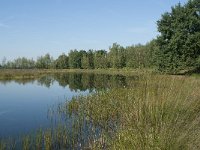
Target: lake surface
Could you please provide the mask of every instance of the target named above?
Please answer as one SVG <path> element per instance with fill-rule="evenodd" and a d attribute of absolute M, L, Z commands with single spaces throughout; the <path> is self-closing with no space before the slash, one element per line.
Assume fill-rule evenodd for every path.
<path fill-rule="evenodd" d="M 79 74 L 71 73 L 69 74 L 58 74 L 41 76 L 40 78 L 32 79 L 6 80 L 0 80 L 0 137 L 16 136 L 22 134 L 29 133 L 39 128 L 43 128 L 51 126 L 51 120 L 48 116 L 48 112 L 49 108 L 57 105 L 67 100 L 69 101 L 73 96 L 82 95 L 86 95 L 97 90 L 103 90 L 115 87 L 131 86 L 129 81 L 133 79 L 133 77 L 127 77 L 119 75 L 106 75 L 84 74 Z"/>

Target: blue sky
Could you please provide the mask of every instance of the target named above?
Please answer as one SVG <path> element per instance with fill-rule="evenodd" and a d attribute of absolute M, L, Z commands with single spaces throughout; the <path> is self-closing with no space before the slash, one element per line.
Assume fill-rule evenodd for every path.
<path fill-rule="evenodd" d="M 35 59 L 39 56 L 49 53 L 55 58 L 62 53 L 67 53 L 72 49 L 103 49 L 108 50 L 112 43 L 116 42 L 124 46 L 140 43 L 144 44 L 157 36 L 158 34 L 156 27 L 156 21 L 161 18 L 161 14 L 167 11 L 170 11 L 171 7 L 179 2 L 183 4 L 187 2 L 187 0 L 0 0 L 0 60 L 5 56 L 9 60 L 21 56 Z"/>

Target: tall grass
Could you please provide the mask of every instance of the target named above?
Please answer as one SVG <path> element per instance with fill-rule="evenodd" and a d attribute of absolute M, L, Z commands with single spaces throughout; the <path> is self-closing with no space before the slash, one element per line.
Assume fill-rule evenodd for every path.
<path fill-rule="evenodd" d="M 96 141 L 101 148 L 105 146 L 110 149 L 139 149 L 143 150 L 148 149 L 200 149 L 200 96 L 199 81 L 193 78 L 181 77 L 152 76 L 143 77 L 135 88 L 129 88 L 113 89 L 107 92 L 99 92 L 95 94 L 84 97 L 75 98 L 70 104 L 67 104 L 68 108 L 72 113 L 80 115 L 80 114 L 84 114 L 84 118 L 91 122 L 96 127 L 101 129 L 101 137 Z"/>

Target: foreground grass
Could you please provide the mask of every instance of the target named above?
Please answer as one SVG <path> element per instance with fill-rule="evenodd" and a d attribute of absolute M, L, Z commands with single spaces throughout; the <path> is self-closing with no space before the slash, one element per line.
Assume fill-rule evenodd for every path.
<path fill-rule="evenodd" d="M 117 149 L 124 150 L 128 149 L 147 150 L 164 150 L 179 149 L 181 150 L 200 149 L 200 88 L 199 90 L 200 81 L 195 78 L 190 77 L 170 76 L 144 75 L 138 81 L 134 81 L 132 88 L 125 88 L 127 87 L 113 89 L 106 91 L 97 92 L 92 95 L 75 97 L 69 102 L 59 105 L 56 110 L 63 120 L 70 120 L 64 125 L 55 128 L 42 131 L 32 137 L 26 135 L 21 142 L 22 149 L 63 149 Z M 5 142 L 0 142 L 0 149 L 4 149 L 6 146 Z"/>
<path fill-rule="evenodd" d="M 94 124 L 103 129 L 102 133 L 105 138 L 103 143 L 99 144 L 101 149 L 104 144 L 110 149 L 142 149 L 140 150 L 149 149 L 200 149 L 200 95 L 199 82 L 194 79 L 182 77 L 143 77 L 135 88 L 128 89 L 124 88 L 120 89 L 116 89 L 106 92 L 102 92 L 82 98 L 78 98 L 72 101 L 69 106 L 73 113 L 78 114 L 84 114 L 84 117 L 89 119 Z"/>

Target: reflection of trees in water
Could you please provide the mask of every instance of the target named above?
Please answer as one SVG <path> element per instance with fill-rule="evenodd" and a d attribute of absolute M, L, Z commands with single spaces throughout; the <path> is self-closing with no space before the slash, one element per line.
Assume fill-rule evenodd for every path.
<path fill-rule="evenodd" d="M 127 87 L 134 86 L 135 83 L 136 85 L 135 79 L 136 81 L 138 77 L 133 76 L 113 75 L 102 74 L 84 73 L 56 73 L 58 74 L 53 74 L 39 77 L 34 79 L 23 79 L 5 80 L 1 80 L 0 83 L 2 84 L 6 84 L 12 81 L 17 82 L 15 83 L 26 85 L 24 84 L 31 83 L 37 81 L 37 84 L 44 86 L 49 88 L 52 84 L 53 86 L 54 81 L 56 81 L 58 82 L 60 86 L 64 87 L 69 86 L 70 90 L 78 91 L 77 90 L 84 91 L 88 90 L 91 91 L 98 90 L 102 90 L 110 88 Z"/>
<path fill-rule="evenodd" d="M 67 74 L 62 73 L 64 74 L 56 74 L 54 75 L 54 79 L 58 82 L 60 86 L 65 87 L 69 84 L 69 75 Z"/>
<path fill-rule="evenodd" d="M 53 85 L 55 79 L 51 76 L 44 76 L 42 77 L 38 79 L 37 78 L 37 82 L 39 85 L 46 86 L 48 88 L 52 85 Z"/>
<path fill-rule="evenodd" d="M 84 91 L 83 87 L 82 78 L 82 74 L 71 74 L 70 76 L 69 83 L 69 87 L 71 90 L 75 90 L 76 91 L 77 90 Z"/>
<path fill-rule="evenodd" d="M 67 74 L 56 74 L 54 78 L 58 81 L 60 85 L 64 87 L 68 85 L 71 90 L 73 90 L 77 91 L 78 90 L 83 91 L 90 90 L 88 91 L 93 91 L 94 89 L 99 90 L 115 87 L 120 87 L 127 86 L 126 79 L 126 77 L 125 76 L 117 75 L 113 75 L 97 74 L 79 73 L 69 73 Z"/>
<path fill-rule="evenodd" d="M 34 83 L 35 81 L 35 79 L 31 78 L 30 79 L 26 78 L 24 79 L 6 79 L 0 80 L 0 84 L 4 84 L 5 85 L 11 82 L 13 82 L 19 84 L 25 85 L 29 83 Z"/>

